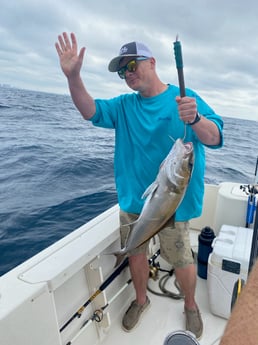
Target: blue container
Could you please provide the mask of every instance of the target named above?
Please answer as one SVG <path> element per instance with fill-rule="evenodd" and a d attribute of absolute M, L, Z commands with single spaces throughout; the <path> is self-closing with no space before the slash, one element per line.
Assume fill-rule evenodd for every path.
<path fill-rule="evenodd" d="M 204 227 L 198 237 L 198 246 L 197 267 L 197 272 L 198 276 L 204 279 L 207 279 L 207 275 L 208 259 L 209 255 L 212 251 L 212 243 L 215 237 L 216 237 L 213 230 L 210 227 L 206 226 L 205 229 Z"/>

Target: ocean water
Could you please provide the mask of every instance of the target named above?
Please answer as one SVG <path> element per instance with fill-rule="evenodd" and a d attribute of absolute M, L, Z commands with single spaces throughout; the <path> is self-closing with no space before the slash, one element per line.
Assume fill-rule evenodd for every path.
<path fill-rule="evenodd" d="M 8 87 L 0 87 L 0 252 L 0 276 L 37 253 L 110 207 L 117 203 L 113 174 L 114 134 L 112 130 L 96 128 L 84 120 L 75 108 L 69 96 L 24 90 Z M 257 135 L 254 134 L 258 124 L 253 121 L 224 117 L 225 125 L 225 146 L 219 150 L 206 150 L 207 160 L 205 182 L 217 184 L 226 180 L 246 184 L 253 183 L 255 165 L 258 153 L 257 146 Z"/>

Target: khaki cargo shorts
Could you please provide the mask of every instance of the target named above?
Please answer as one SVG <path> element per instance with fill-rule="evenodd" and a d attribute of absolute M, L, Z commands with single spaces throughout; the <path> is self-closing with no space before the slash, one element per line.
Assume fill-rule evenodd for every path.
<path fill-rule="evenodd" d="M 175 268 L 181 268 L 194 263 L 191 247 L 189 233 L 189 222 L 174 222 L 174 217 L 172 217 L 164 226 L 158 233 L 160 244 L 160 252 L 163 259 L 164 259 Z M 127 213 L 121 210 L 120 211 L 120 223 L 121 245 L 123 249 L 127 238 L 129 234 L 130 229 L 127 225 L 136 221 L 139 215 L 131 213 Z M 148 241 L 130 252 L 129 255 L 136 255 L 142 253 L 147 253 L 148 247 Z"/>

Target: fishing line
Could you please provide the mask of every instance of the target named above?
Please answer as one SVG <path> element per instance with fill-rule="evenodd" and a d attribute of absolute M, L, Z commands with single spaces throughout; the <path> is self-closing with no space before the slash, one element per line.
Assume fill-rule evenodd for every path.
<path fill-rule="evenodd" d="M 184 136 L 182 140 L 184 142 L 186 137 L 187 131 L 187 127 L 185 122 L 184 127 Z"/>
<path fill-rule="evenodd" d="M 182 140 L 184 142 L 186 137 L 187 131 L 187 127 L 185 123 L 184 124 L 184 134 Z M 177 139 L 176 140 L 173 136 L 169 135 L 169 138 L 175 143 Z"/>

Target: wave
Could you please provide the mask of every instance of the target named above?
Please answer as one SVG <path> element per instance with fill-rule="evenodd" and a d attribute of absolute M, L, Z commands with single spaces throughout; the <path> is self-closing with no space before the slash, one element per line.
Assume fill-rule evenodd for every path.
<path fill-rule="evenodd" d="M 2 88 L 0 106 L 1 111 L 0 184 L 0 251 L 1 255 L 0 274 L 4 273 L 64 236 L 113 205 L 117 202 L 113 172 L 114 132 L 107 129 L 95 128 L 78 114 L 69 96 L 52 94 L 9 88 Z M 226 181 L 231 181 L 247 184 L 252 182 L 257 154 L 257 139 L 254 133 L 257 123 L 253 121 L 229 118 L 224 118 L 225 123 L 224 130 L 225 146 L 219 150 L 206 149 L 207 162 L 206 167 L 205 182 L 217 184 Z"/>
<path fill-rule="evenodd" d="M 1 256 L 0 275 L 3 274 L 63 237 L 80 226 L 92 219 L 117 203 L 117 196 L 115 190 L 107 190 L 102 192 L 88 195 L 68 200 L 60 204 L 36 210 L 30 213 L 19 213 L 15 212 L 11 213 L 0 213 L 1 228 L 0 237 L 0 250 Z"/>

